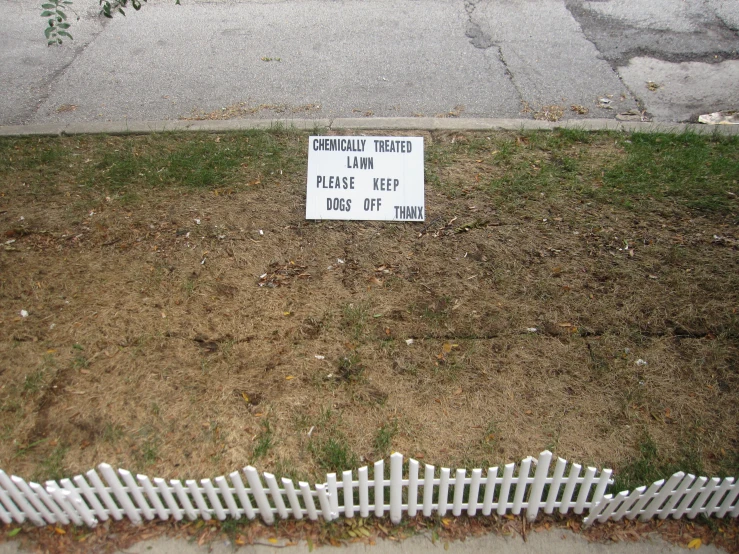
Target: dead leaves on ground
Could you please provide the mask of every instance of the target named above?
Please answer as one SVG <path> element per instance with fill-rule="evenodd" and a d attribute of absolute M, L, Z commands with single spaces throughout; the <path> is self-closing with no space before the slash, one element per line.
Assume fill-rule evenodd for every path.
<path fill-rule="evenodd" d="M 274 288 L 282 286 L 289 286 L 292 279 L 306 279 L 312 277 L 307 271 L 307 266 L 297 264 L 293 261 L 289 261 L 286 265 L 274 262 L 269 265 L 268 271 L 260 276 L 258 283 L 260 287 Z"/>

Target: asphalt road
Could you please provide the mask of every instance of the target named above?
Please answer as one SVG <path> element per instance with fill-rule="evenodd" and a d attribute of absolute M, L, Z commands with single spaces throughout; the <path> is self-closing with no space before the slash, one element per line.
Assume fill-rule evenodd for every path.
<path fill-rule="evenodd" d="M 152 0 L 139 11 L 107 21 L 99 15 L 98 0 L 75 0 L 73 6 L 80 18 L 70 30 L 76 39 L 58 47 L 47 47 L 43 36 L 44 20 L 39 16 L 41 0 L 0 0 L 0 125 L 40 123 L 201 118 L 457 117 L 530 118 L 562 110 L 563 119 L 610 118 L 636 108 L 660 122 L 694 121 L 702 113 L 739 108 L 739 2 L 731 0 L 363 0 L 194 1 Z M 571 110 L 572 105 L 586 107 L 586 115 Z"/>

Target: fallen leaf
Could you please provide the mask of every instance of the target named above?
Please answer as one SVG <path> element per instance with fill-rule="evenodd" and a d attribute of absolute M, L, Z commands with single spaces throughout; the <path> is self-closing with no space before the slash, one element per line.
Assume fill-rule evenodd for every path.
<path fill-rule="evenodd" d="M 272 544 L 276 544 L 278 543 L 278 539 L 274 538 L 269 538 L 268 541 L 269 542 Z"/>
<path fill-rule="evenodd" d="M 294 376 L 288 376 L 284 379 L 289 380 L 295 379 L 294 378 Z"/>
<path fill-rule="evenodd" d="M 7 535 L 9 537 L 13 537 L 17 535 L 21 530 L 21 527 L 18 527 L 8 532 Z"/>
<path fill-rule="evenodd" d="M 63 529 L 59 527 L 55 527 L 54 530 L 57 534 L 61 535 L 65 535 L 66 533 L 67 532 Z"/>
<path fill-rule="evenodd" d="M 690 549 L 699 549 L 702 545 L 702 540 L 699 538 L 695 538 L 689 542 L 687 548 Z"/>

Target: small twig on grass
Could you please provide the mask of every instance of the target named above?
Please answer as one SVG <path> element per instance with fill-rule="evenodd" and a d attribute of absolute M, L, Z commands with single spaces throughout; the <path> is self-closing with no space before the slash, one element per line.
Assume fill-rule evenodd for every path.
<path fill-rule="evenodd" d="M 434 219 L 419 232 L 418 237 L 419 238 L 420 238 L 427 232 L 430 227 L 443 218 L 440 216 Z"/>

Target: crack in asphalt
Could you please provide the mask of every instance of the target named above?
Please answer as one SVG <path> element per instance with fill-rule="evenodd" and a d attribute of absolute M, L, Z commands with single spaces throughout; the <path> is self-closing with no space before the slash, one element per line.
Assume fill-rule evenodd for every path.
<path fill-rule="evenodd" d="M 89 41 L 81 46 L 74 48 L 74 54 L 67 62 L 57 69 L 39 86 L 40 96 L 35 106 L 29 110 L 23 117 L 24 124 L 28 124 L 32 118 L 38 114 L 41 107 L 51 96 L 51 90 L 56 80 L 64 74 L 67 70 L 104 31 L 108 22 L 107 20 L 102 20 L 98 31 L 94 32 Z"/>
<path fill-rule="evenodd" d="M 472 0 L 465 0 L 464 5 L 468 18 L 465 36 L 469 38 L 471 43 L 475 48 L 482 49 L 487 49 L 493 46 L 499 46 L 492 39 L 489 34 L 485 33 L 480 26 L 480 24 L 474 20 L 474 12 L 477 6 L 477 2 Z"/>
<path fill-rule="evenodd" d="M 504 73 L 511 83 L 515 90 L 518 96 L 519 102 L 523 102 L 523 94 L 516 82 L 514 76 L 507 63 L 504 57 L 501 45 L 492 39 L 490 35 L 484 31 L 478 22 L 474 19 L 474 13 L 480 0 L 464 0 L 464 7 L 467 14 L 467 26 L 465 36 L 470 39 L 470 43 L 476 48 L 482 50 L 487 50 L 493 48 L 497 51 L 497 58 L 503 67 Z"/>

